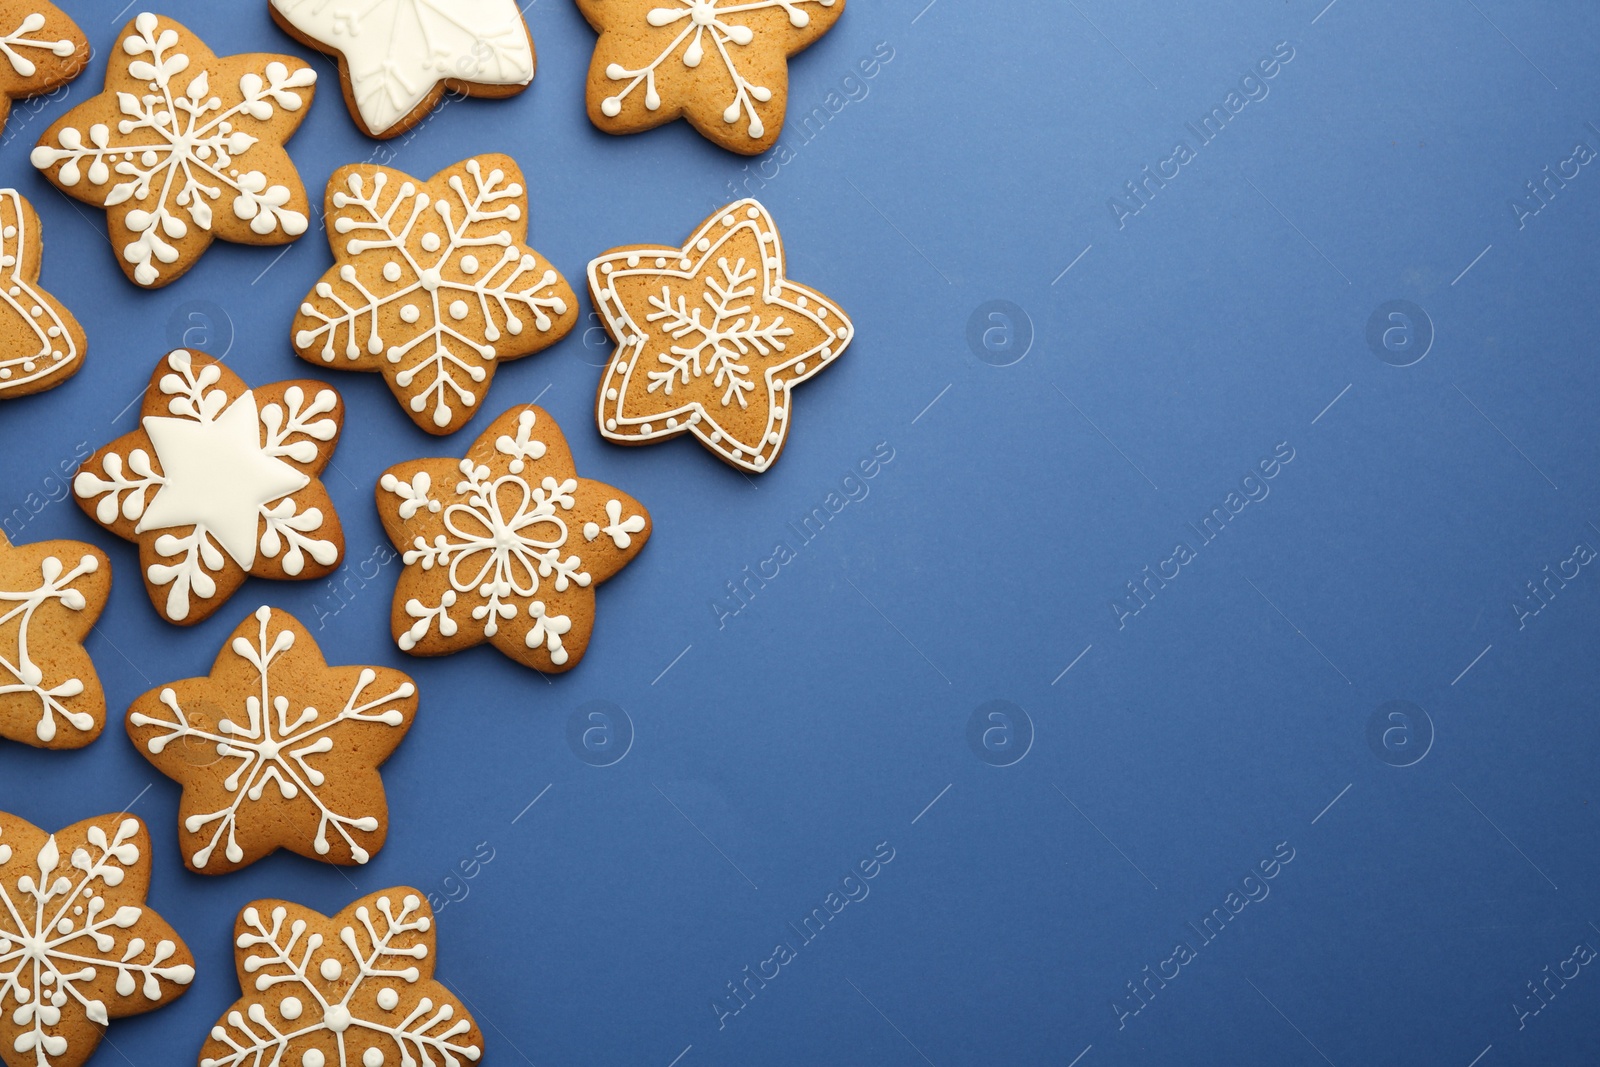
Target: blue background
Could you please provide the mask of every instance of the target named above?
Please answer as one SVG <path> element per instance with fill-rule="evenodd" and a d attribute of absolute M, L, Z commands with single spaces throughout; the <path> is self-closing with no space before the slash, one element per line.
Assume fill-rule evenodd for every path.
<path fill-rule="evenodd" d="M 477 421 L 446 441 L 416 430 L 376 376 L 332 375 L 351 411 L 328 481 L 357 566 L 384 541 L 370 498 L 377 474 L 404 458 L 459 454 L 497 412 L 536 398 L 566 427 L 582 474 L 620 486 L 651 507 L 657 533 L 639 559 L 600 593 L 597 637 L 578 670 L 544 680 L 486 649 L 434 662 L 399 655 L 386 623 L 397 563 L 341 603 L 325 583 L 250 583 L 207 625 L 179 630 L 157 620 L 137 579 L 136 555 L 64 502 L 43 507 L 17 539 L 91 539 L 111 551 L 119 584 L 91 642 L 113 718 L 102 740 L 78 754 L 0 746 L 0 808 L 51 828 L 132 805 L 157 842 L 152 900 L 196 953 L 200 978 L 172 1008 L 115 1024 L 94 1063 L 186 1063 L 236 992 L 228 938 L 236 910 L 255 897 L 286 896 L 331 913 L 359 894 L 406 882 L 440 897 L 440 974 L 476 1013 L 492 1064 L 722 1064 L 1575 1064 L 1593 1060 L 1600 974 L 1588 966 L 1535 1016 L 1525 984 L 1600 937 L 1595 656 L 1600 578 L 1588 568 L 1521 624 L 1512 605 L 1581 541 L 1600 547 L 1595 275 L 1600 179 L 1592 163 L 1521 226 L 1509 202 L 1581 142 L 1600 150 L 1600 10 L 1573 0 L 1335 0 L 1112 4 L 1103 0 L 855 0 L 834 31 L 791 64 L 790 124 L 757 192 L 783 227 L 793 277 L 837 298 L 859 330 L 845 358 L 801 391 L 784 461 L 760 479 L 742 478 L 689 441 L 622 451 L 592 432 L 592 391 L 609 348 L 594 319 L 547 353 L 503 367 Z M 177 793 L 126 742 L 119 716 L 148 687 L 205 672 L 227 633 L 263 600 L 307 620 L 333 662 L 391 664 L 415 674 L 424 700 L 414 730 L 387 768 L 391 840 L 367 868 L 337 871 L 284 853 L 221 879 L 186 874 L 175 845 Z M 124 0 L 75 0 L 97 59 L 63 98 L 12 112 L 0 175 L 35 201 L 48 233 L 44 280 L 88 329 L 89 365 L 65 386 L 0 410 L 4 513 L 48 495 L 55 466 L 124 432 L 156 357 L 181 341 L 219 353 L 255 384 L 310 374 L 287 343 L 295 305 L 331 260 L 318 232 L 280 252 L 219 244 L 171 288 L 135 292 L 112 261 L 102 215 L 55 193 L 25 161 L 49 121 L 100 87 Z M 532 90 L 508 102 L 452 102 L 409 137 L 381 146 L 356 134 L 326 58 L 319 98 L 290 148 L 314 200 L 336 165 L 379 156 L 421 177 L 479 151 L 508 151 L 524 165 L 533 199 L 530 242 L 580 287 L 587 259 L 617 244 L 680 240 L 751 171 L 680 124 L 619 140 L 591 128 L 581 98 L 595 35 L 566 0 L 529 5 L 540 68 Z M 1108 201 L 1159 161 L 1281 41 L 1295 54 L 1219 136 L 1120 227 Z M 736 1016 L 711 1006 L 883 841 L 896 858 Z M 1127 990 L 1285 841 L 1295 859 L 1137 1015 Z M 172 1 L 166 6 L 220 52 L 301 50 L 272 26 L 264 5 Z M 1422 307 L 1436 337 L 1410 367 L 1366 337 L 1373 310 L 1397 298 Z M 1206 546 L 1189 529 L 1284 441 L 1295 458 Z M 883 442 L 895 456 L 808 546 L 788 531 Z M 1198 554 L 1134 616 L 1111 607 L 1182 539 Z M 569 743 L 569 719 L 606 700 L 624 759 Z M 724 588 L 782 539 L 798 556 L 742 607 Z M 1399 731 L 1369 742 L 1369 723 L 1391 699 L 1425 708 Z M 995 699 L 1017 706 L 971 743 L 973 713 Z M 894 56 L 869 82 L 843 82 L 882 43 Z M 799 116 L 855 95 L 809 140 Z"/>

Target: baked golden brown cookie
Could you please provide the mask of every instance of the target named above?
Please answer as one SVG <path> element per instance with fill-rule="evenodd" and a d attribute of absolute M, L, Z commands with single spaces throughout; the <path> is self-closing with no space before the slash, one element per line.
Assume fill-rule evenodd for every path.
<path fill-rule="evenodd" d="M 342 527 L 319 475 L 330 460 L 340 433 L 344 411 L 339 394 L 317 381 L 288 381 L 253 390 L 222 363 L 205 354 L 178 349 L 159 361 L 144 396 L 141 427 L 101 448 L 81 466 L 72 486 L 80 507 L 105 529 L 140 546 L 141 571 L 153 605 L 166 620 L 185 626 L 201 622 L 220 608 L 249 575 L 280 579 L 315 579 L 333 572 L 344 556 Z"/>
<path fill-rule="evenodd" d="M 447 91 L 477 97 L 504 98 L 524 91 L 535 74 L 534 44 L 516 0 L 451 0 L 447 5 L 428 0 L 270 0 L 269 10 L 280 28 L 304 45 L 338 57 L 346 104 L 358 127 L 369 136 L 384 139 L 400 136 L 425 118 Z"/>
<path fill-rule="evenodd" d="M 416 686 L 406 674 L 385 667 L 329 667 L 311 634 L 291 615 L 263 606 L 236 628 L 206 677 L 175 682 L 144 694 L 128 709 L 127 730 L 136 747 L 159 771 L 183 785 L 178 838 L 186 866 L 195 873 L 222 874 L 243 868 L 280 848 L 335 864 L 362 865 L 383 846 L 387 833 L 387 803 L 378 769 L 408 732 L 417 707 Z"/>
<path fill-rule="evenodd" d="M 314 95 L 315 71 L 297 57 L 266 54 L 214 55 L 198 37 L 175 21 L 146 12 L 138 15 L 120 34 L 110 56 L 104 91 L 68 112 L 45 132 L 30 158 L 59 190 L 106 211 L 111 240 L 126 276 L 146 289 L 167 285 L 188 271 L 216 238 L 251 245 L 280 245 L 294 240 L 307 230 L 309 206 L 305 190 L 284 145 L 303 119 Z"/>
<path fill-rule="evenodd" d="M 590 68 L 587 92 L 588 114 L 596 126 L 610 134 L 634 134 L 682 117 L 710 141 L 739 154 L 758 155 L 774 146 L 782 130 L 788 93 L 787 58 L 809 46 L 827 32 L 842 13 L 846 0 L 576 0 L 584 16 L 600 34 Z"/>
<path fill-rule="evenodd" d="M 112 585 L 109 559 L 97 547 L 77 541 L 56 540 L 15 547 L 0 531 L 0 737 L 54 750 L 80 748 L 95 740 L 105 726 L 106 700 L 93 664 L 82 643 L 103 610 Z"/>
<path fill-rule="evenodd" d="M 541 351 L 567 334 L 578 320 L 577 298 L 564 278 L 526 245 L 528 200 L 521 170 L 508 155 L 484 155 L 465 160 L 423 182 L 396 170 L 369 164 L 348 165 L 335 172 L 328 185 L 326 215 L 335 264 L 307 296 L 294 323 L 293 344 L 301 358 L 320 367 L 380 372 L 415 423 L 432 434 L 448 434 L 464 426 L 477 412 L 499 364 Z"/>
<path fill-rule="evenodd" d="M 405 562 L 394 596 L 392 630 L 399 648 L 417 656 L 445 655 L 488 642 L 517 662 L 544 672 L 568 671 L 580 661 L 592 636 L 596 586 L 615 575 L 640 552 L 651 533 L 650 516 L 638 502 L 606 484 L 578 478 L 569 447 L 552 417 L 532 405 L 511 409 L 489 426 L 461 459 L 423 459 L 393 466 L 380 478 L 376 501 L 386 532 Z"/>
<path fill-rule="evenodd" d="M 483 1038 L 470 1014 L 446 987 L 433 979 L 437 953 L 433 913 L 418 890 L 401 886 L 363 897 L 331 918 L 287 900 L 259 900 L 242 909 L 235 927 L 235 956 L 242 997 L 218 1019 L 200 1053 L 199 1067 L 404 1067 L 411 1064 L 450 1067 L 481 1062 Z"/>
<path fill-rule="evenodd" d="M 646 445 L 690 433 L 727 463 L 750 474 L 769 470 L 785 446 L 791 423 L 791 390 L 836 360 L 853 338 L 852 321 L 828 297 L 786 278 L 784 249 L 772 216 L 755 200 L 741 200 L 716 212 L 681 246 L 635 245 L 610 250 L 590 263 L 588 273 L 591 296 L 617 348 L 602 377 L 597 396 L 597 422 L 604 438 L 623 445 Z"/>
<path fill-rule="evenodd" d="M 13 101 L 42 95 L 70 82 L 84 70 L 90 59 L 89 43 L 82 30 L 58 7 L 47 0 L 0 0 L 0 124 L 4 123 Z"/>
<path fill-rule="evenodd" d="M 38 285 L 43 256 L 42 225 L 30 202 L 13 189 L 0 189 L 0 400 L 49 390 L 80 370 L 86 350 L 86 337 L 80 325 L 63 305 Z"/>
<path fill-rule="evenodd" d="M 79 1067 L 91 1057 L 110 1020 L 145 1013 L 171 1002 L 184 992 L 194 978 L 193 957 L 175 931 L 145 903 L 150 881 L 150 837 L 140 819 L 122 814 L 99 816 L 50 834 L 17 817 L 0 812 L 0 1061 L 10 1067 Z"/>

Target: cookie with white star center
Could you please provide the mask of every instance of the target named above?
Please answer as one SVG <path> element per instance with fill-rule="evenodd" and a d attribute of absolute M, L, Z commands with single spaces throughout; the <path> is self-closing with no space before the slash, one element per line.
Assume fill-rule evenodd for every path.
<path fill-rule="evenodd" d="M 750 475 L 771 469 L 785 446 L 792 423 L 792 390 L 834 362 L 851 342 L 854 328 L 848 316 L 826 296 L 787 277 L 783 245 L 773 218 L 759 202 L 747 199 L 729 205 L 705 220 L 682 246 L 634 245 L 610 250 L 590 263 L 588 273 L 593 302 L 617 348 L 600 381 L 595 414 L 603 437 L 622 445 L 648 445 L 689 433 L 725 462 Z"/>
<path fill-rule="evenodd" d="M 47 0 L 0 0 L 0 123 L 4 122 L 14 100 L 26 99 L 53 92 L 74 79 L 87 67 L 90 57 L 89 43 L 83 31 L 58 7 Z"/>
<path fill-rule="evenodd" d="M 240 869 L 280 848 L 337 865 L 363 865 L 382 847 L 387 835 L 387 804 L 378 768 L 404 738 L 417 708 L 416 686 L 407 675 L 387 667 L 329 666 L 312 635 L 290 614 L 263 606 L 236 628 L 217 657 L 209 675 L 171 683 L 142 695 L 128 710 L 126 725 L 136 749 L 164 774 L 183 785 L 178 834 L 185 864 L 195 873 L 222 874 Z"/>
<path fill-rule="evenodd" d="M 404 134 L 424 119 L 447 91 L 475 97 L 504 98 L 524 91 L 533 81 L 536 63 L 532 38 L 516 0 L 388 0 L 270 0 L 269 9 L 278 26 L 304 45 L 338 57 L 346 104 L 358 127 L 369 136 L 385 140 Z"/>
<path fill-rule="evenodd" d="M 649 514 L 636 500 L 604 483 L 578 478 L 570 449 L 554 420 L 542 409 L 530 405 L 509 410 L 489 426 L 462 458 L 421 459 L 391 467 L 380 479 L 376 495 L 383 526 L 405 563 L 393 600 L 392 630 L 399 649 L 418 656 L 440 656 L 488 643 L 521 664 L 549 674 L 570 670 L 581 660 L 593 635 L 596 587 L 614 576 L 640 553 L 652 531 Z"/>
<path fill-rule="evenodd" d="M 683 117 L 713 143 L 742 155 L 761 155 L 776 144 L 784 122 L 788 92 L 788 58 L 812 44 L 832 27 L 844 10 L 846 0 L 576 0 L 584 16 L 600 34 L 588 75 L 587 110 L 594 125 L 611 134 L 637 133 Z"/>
<path fill-rule="evenodd" d="M 101 448 L 82 464 L 72 486 L 80 507 L 104 529 L 139 545 L 141 570 L 151 601 L 163 618 L 180 625 L 197 624 L 216 612 L 249 576 L 301 580 L 325 577 L 339 567 L 345 550 L 342 527 L 320 475 L 330 461 L 341 431 L 344 408 L 338 393 L 317 381 L 286 381 L 254 390 L 216 358 L 179 348 L 159 361 L 143 399 L 140 427 Z"/>

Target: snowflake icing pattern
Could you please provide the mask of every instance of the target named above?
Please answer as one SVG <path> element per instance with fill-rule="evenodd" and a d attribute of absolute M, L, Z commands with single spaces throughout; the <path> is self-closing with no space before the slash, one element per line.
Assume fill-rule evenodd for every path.
<path fill-rule="evenodd" d="M 0 53 L 6 64 L 0 67 L 0 122 L 4 121 L 13 99 L 27 98 L 50 92 L 77 77 L 87 65 L 89 58 L 88 40 L 80 28 L 54 4 L 38 0 L 0 0 L 0 30 L 10 30 L 0 35 Z"/>
<path fill-rule="evenodd" d="M 167 923 L 143 904 L 148 875 L 149 835 L 138 818 L 104 815 L 50 835 L 11 815 L 0 814 L 0 1056 L 16 1067 L 79 1067 L 92 1053 L 101 1035 L 91 1028 L 89 1040 L 71 1043 L 65 1034 L 82 1030 L 85 1021 L 104 1027 L 110 1019 L 145 1012 L 179 996 L 194 978 L 193 957 Z"/>
<path fill-rule="evenodd" d="M 56 542 L 17 548 L 0 532 L 0 562 L 22 561 L 31 577 L 21 584 L 0 579 L 0 700 L 0 736 L 46 746 L 57 740 L 60 720 L 72 729 L 62 747 L 82 747 L 98 737 L 104 721 L 104 700 L 90 659 L 80 646 L 65 649 L 52 641 L 35 639 L 30 650 L 30 628 L 41 619 L 47 636 L 63 632 L 78 641 L 89 632 L 101 611 L 110 586 L 109 563 L 93 546 L 77 542 Z M 57 665 L 48 678 L 34 654 Z M 76 552 L 76 562 L 70 565 L 55 553 Z"/>
<path fill-rule="evenodd" d="M 508 156 L 484 156 L 467 160 L 422 183 L 399 171 L 363 165 L 344 168 L 330 182 L 329 234 L 337 262 L 306 299 L 295 322 L 294 347 L 310 363 L 381 372 L 419 426 L 436 434 L 454 432 L 473 417 L 499 362 L 538 352 L 566 335 L 576 321 L 576 297 L 559 272 L 541 265 L 536 253 L 524 244 L 527 228 L 527 198 L 519 169 Z"/>
<path fill-rule="evenodd" d="M 263 606 L 237 628 L 210 676 L 152 690 L 133 705 L 127 718 L 135 741 L 158 768 L 184 783 L 182 827 L 187 864 L 194 870 L 215 874 L 238 869 L 280 847 L 331 862 L 365 864 L 383 841 L 375 835 L 386 807 L 376 769 L 405 735 L 416 707 L 416 685 L 399 671 L 369 668 L 328 668 L 309 633 L 291 617 Z M 359 752 L 359 768 L 328 774 L 327 763 Z M 220 705 L 226 693 L 249 692 L 242 706 Z M 204 725 L 204 709 L 221 709 L 213 726 Z M 223 865 L 213 866 L 213 854 L 223 840 Z M 262 811 L 280 799 L 290 810 Z M 315 833 L 310 833 L 308 819 L 315 815 Z"/>
<path fill-rule="evenodd" d="M 224 1013 L 201 1052 L 200 1067 L 265 1067 L 270 1064 L 340 1067 L 402 1065 L 453 1067 L 479 1060 L 482 1039 L 469 1013 L 443 985 L 433 980 L 433 915 L 415 890 L 399 886 L 364 898 L 331 919 L 288 902 L 260 901 L 245 908 L 239 918 L 235 943 L 239 975 L 248 995 Z"/>
<path fill-rule="evenodd" d="M 308 225 L 304 192 L 296 176 L 291 185 L 271 184 L 266 173 L 295 173 L 281 145 L 303 116 L 316 80 L 315 71 L 294 58 L 252 54 L 253 68 L 232 84 L 212 85 L 215 58 L 194 35 L 149 13 L 140 13 L 129 28 L 108 74 L 105 92 L 70 112 L 47 131 L 31 155 L 32 163 L 68 194 L 108 210 L 126 272 L 141 287 L 165 285 L 183 272 L 173 265 L 198 257 L 214 237 L 256 243 L 285 243 L 304 233 Z M 279 115 L 292 116 L 286 131 Z M 226 197 L 222 211 L 212 207 Z"/>

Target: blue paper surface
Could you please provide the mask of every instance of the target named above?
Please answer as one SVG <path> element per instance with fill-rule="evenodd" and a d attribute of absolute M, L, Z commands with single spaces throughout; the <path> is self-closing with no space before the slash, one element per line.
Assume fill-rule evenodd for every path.
<path fill-rule="evenodd" d="M 0 808 L 49 828 L 128 807 L 151 825 L 156 850 L 151 900 L 191 945 L 200 977 L 171 1008 L 115 1023 L 93 1063 L 187 1063 L 237 991 L 228 939 L 239 907 L 282 896 L 331 913 L 365 892 L 410 883 L 439 900 L 439 974 L 477 1015 L 490 1064 L 1481 1064 L 1579 1064 L 1593 1059 L 1600 971 L 1563 962 L 1600 941 L 1595 662 L 1600 576 L 1570 561 L 1600 541 L 1594 279 L 1600 174 L 1574 147 L 1600 152 L 1600 10 L 1569 0 L 1115 4 L 1099 0 L 855 0 L 832 33 L 793 61 L 784 148 L 752 161 L 717 150 L 682 123 L 619 140 L 589 125 L 582 95 L 595 35 L 567 0 L 528 5 L 540 67 L 532 89 L 509 101 L 452 101 L 411 135 L 381 145 L 355 132 L 325 56 L 318 99 L 289 148 L 315 201 L 337 165 L 375 157 L 422 177 L 479 151 L 514 155 L 532 194 L 530 242 L 580 288 L 588 258 L 619 244 L 677 240 L 736 195 L 759 195 L 782 227 L 793 277 L 836 298 L 858 328 L 849 352 L 796 394 L 794 434 L 773 472 L 745 479 L 688 440 L 625 451 L 593 432 L 593 390 L 610 347 L 593 316 L 552 350 L 502 367 L 475 423 L 442 441 L 415 428 L 376 375 L 327 375 L 350 409 L 327 482 L 346 529 L 349 584 L 251 582 L 207 624 L 181 630 L 157 619 L 138 581 L 136 555 L 59 497 L 76 457 L 127 431 L 155 359 L 178 343 L 213 351 L 254 384 L 316 375 L 288 345 L 294 308 L 332 260 L 321 232 L 281 250 L 217 245 L 176 285 L 136 292 L 115 265 L 102 214 L 57 194 L 26 162 L 49 122 L 100 88 L 123 0 L 68 0 L 97 51 L 91 70 L 55 99 L 14 108 L 0 147 L 0 180 L 33 199 L 47 233 L 43 283 L 82 320 L 90 362 L 62 388 L 0 408 L 0 512 L 15 539 L 84 538 L 110 551 L 118 585 L 90 644 L 111 706 L 105 737 L 75 754 L 0 745 Z M 188 875 L 175 845 L 178 786 L 154 772 L 124 737 L 121 714 L 147 688 L 205 672 L 231 628 L 265 602 L 311 626 L 331 662 L 396 665 L 418 679 L 422 710 L 386 771 L 390 841 L 368 866 L 343 871 L 282 853 L 226 878 Z M 398 653 L 387 632 L 396 563 L 361 584 L 384 539 L 371 498 L 380 471 L 416 456 L 459 455 L 497 413 L 535 399 L 562 423 L 582 474 L 621 487 L 651 508 L 656 533 L 638 560 L 599 592 L 596 638 L 576 671 L 546 680 L 487 649 L 425 662 Z M 218 52 L 306 52 L 272 26 L 264 3 L 165 5 Z"/>

